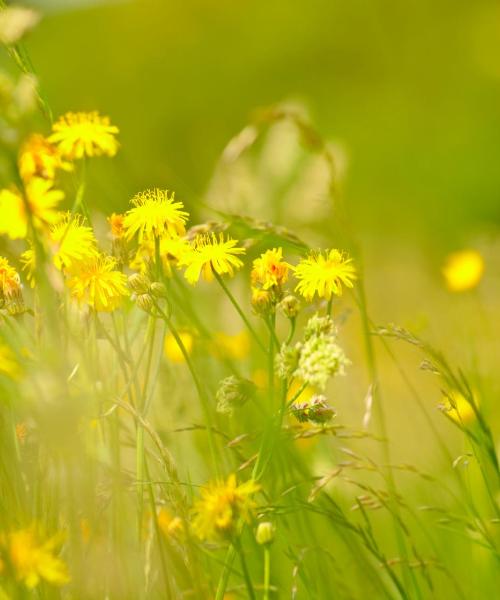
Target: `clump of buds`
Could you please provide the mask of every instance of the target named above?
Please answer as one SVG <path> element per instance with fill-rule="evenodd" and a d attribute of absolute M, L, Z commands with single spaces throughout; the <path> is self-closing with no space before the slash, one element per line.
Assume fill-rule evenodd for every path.
<path fill-rule="evenodd" d="M 240 408 L 248 402 L 255 395 L 256 387 L 252 381 L 232 375 L 222 380 L 219 385 L 216 395 L 217 404 L 216 408 L 217 412 L 231 416 L 236 409 Z"/>
<path fill-rule="evenodd" d="M 300 423 L 311 422 L 317 424 L 325 424 L 335 416 L 335 411 L 328 405 L 327 398 L 323 395 L 314 395 L 311 399 L 301 402 L 294 403 L 291 407 L 291 412 Z"/>
<path fill-rule="evenodd" d="M 281 301 L 278 306 L 286 318 L 290 319 L 295 319 L 300 311 L 300 303 L 299 299 L 295 296 L 290 294 L 285 297 Z"/>
<path fill-rule="evenodd" d="M 151 311 L 155 305 L 155 299 L 162 299 L 167 297 L 167 293 L 166 286 L 160 282 L 151 282 L 149 278 L 145 275 L 140 273 L 136 273 L 128 277 L 128 285 L 132 292 L 132 299 L 136 302 L 137 306 L 146 312 L 151 312 Z"/>

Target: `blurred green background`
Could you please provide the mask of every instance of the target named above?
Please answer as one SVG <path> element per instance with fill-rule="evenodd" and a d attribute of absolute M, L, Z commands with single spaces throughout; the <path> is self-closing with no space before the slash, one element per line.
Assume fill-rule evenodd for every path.
<path fill-rule="evenodd" d="M 217 160 L 227 141 L 244 126 L 254 108 L 290 99 L 305 103 L 315 124 L 325 137 L 342 143 L 350 162 L 344 193 L 356 226 L 369 234 L 409 237 L 444 251 L 465 244 L 477 228 L 496 226 L 500 218 L 500 169 L 497 161 L 500 138 L 500 4 L 492 0 L 328 0 L 266 1 L 150 0 L 120 1 L 34 0 L 25 3 L 40 8 L 46 17 L 27 42 L 47 96 L 56 114 L 71 109 L 97 109 L 110 115 L 121 129 L 122 153 L 112 167 L 118 174 L 105 189 L 107 206 L 122 208 L 132 191 L 157 184 L 176 189 L 184 199 L 203 194 Z"/>

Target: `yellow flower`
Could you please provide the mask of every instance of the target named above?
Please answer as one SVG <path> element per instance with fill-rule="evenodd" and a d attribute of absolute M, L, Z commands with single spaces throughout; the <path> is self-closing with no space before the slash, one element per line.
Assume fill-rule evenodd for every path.
<path fill-rule="evenodd" d="M 282 260 L 282 248 L 274 249 L 265 252 L 258 258 L 253 261 L 253 267 L 251 273 L 251 280 L 253 285 L 260 284 L 264 290 L 280 287 L 287 281 L 290 265 Z"/>
<path fill-rule="evenodd" d="M 12 239 L 21 239 L 26 238 L 28 231 L 29 213 L 31 213 L 33 225 L 38 228 L 54 223 L 58 218 L 57 207 L 64 197 L 64 193 L 59 190 L 52 189 L 52 181 L 35 177 L 25 183 L 25 198 L 16 188 L 0 190 L 0 234 L 6 234 Z"/>
<path fill-rule="evenodd" d="M 59 118 L 53 126 L 53 132 L 48 141 L 54 143 L 62 156 L 71 160 L 81 158 L 85 156 L 89 157 L 106 155 L 111 157 L 115 155 L 118 149 L 118 143 L 114 136 L 120 132 L 116 126 L 111 125 L 108 117 L 100 116 L 98 111 L 88 113 L 80 112 L 75 113 L 69 112 Z"/>
<path fill-rule="evenodd" d="M 165 508 L 161 508 L 157 515 L 157 519 L 158 525 L 163 534 L 167 537 L 177 537 L 183 534 L 184 530 L 184 525 L 180 517 L 173 517 Z"/>
<path fill-rule="evenodd" d="M 226 334 L 225 332 L 216 332 L 214 336 L 214 353 L 224 358 L 229 358 L 237 360 L 242 360 L 248 356 L 250 349 L 250 339 L 247 330 L 243 330 L 238 333 L 233 335 Z"/>
<path fill-rule="evenodd" d="M 70 581 L 66 565 L 55 553 L 56 549 L 60 546 L 64 537 L 60 534 L 44 540 L 35 527 L 32 526 L 28 528 L 4 534 L 1 538 L 0 544 L 4 547 L 6 559 L 9 563 L 16 579 L 22 582 L 28 589 L 32 589 L 39 585 L 42 580 L 56 586 L 63 586 Z"/>
<path fill-rule="evenodd" d="M 122 214 L 112 213 L 107 220 L 110 226 L 111 234 L 114 239 L 121 239 L 124 235 L 124 227 L 123 223 L 124 219 L 124 215 Z"/>
<path fill-rule="evenodd" d="M 483 276 L 484 268 L 484 261 L 480 253 L 474 250 L 464 250 L 449 255 L 442 270 L 448 289 L 454 292 L 460 292 L 470 290 L 477 286 Z"/>
<path fill-rule="evenodd" d="M 80 262 L 85 261 L 97 256 L 98 252 L 95 238 L 92 229 L 86 225 L 84 219 L 79 215 L 73 215 L 66 213 L 50 231 L 50 239 L 53 245 L 53 261 L 56 267 L 60 270 L 72 268 Z"/>
<path fill-rule="evenodd" d="M 185 224 L 189 215 L 184 209 L 183 202 L 175 201 L 175 193 L 168 197 L 168 191 L 157 188 L 138 193 L 131 201 L 133 207 L 126 213 L 124 221 L 125 234 L 128 240 L 138 233 L 139 243 L 145 237 L 149 240 L 166 235 L 174 237 L 184 235 L 185 231 Z"/>
<path fill-rule="evenodd" d="M 5 306 L 9 314 L 14 315 L 22 313 L 25 311 L 24 302 L 22 292 L 22 287 L 19 275 L 15 269 L 11 266 L 6 258 L 0 256 L 0 306 Z"/>
<path fill-rule="evenodd" d="M 356 278 L 356 272 L 351 259 L 337 249 L 328 250 L 324 255 L 321 252 L 312 254 L 308 257 L 300 261 L 295 270 L 295 277 L 300 281 L 295 289 L 307 300 L 311 302 L 316 293 L 320 298 L 330 299 L 332 295 L 340 296 L 342 293 L 342 285 L 351 288 L 353 287 L 353 282 Z"/>
<path fill-rule="evenodd" d="M 229 238 L 226 240 L 223 233 L 219 233 L 219 239 L 214 233 L 198 235 L 194 240 L 191 249 L 182 259 L 180 264 L 187 266 L 185 273 L 185 277 L 189 283 L 194 285 L 199 279 L 201 275 L 208 281 L 213 278 L 213 271 L 220 275 L 226 274 L 233 275 L 235 269 L 239 269 L 243 266 L 243 262 L 237 256 L 245 253 L 245 249 L 237 247 L 237 241 Z"/>
<path fill-rule="evenodd" d="M 165 275 L 170 276 L 172 273 L 172 266 L 178 264 L 185 254 L 192 250 L 189 242 L 183 237 L 176 236 L 172 237 L 166 237 L 160 238 L 160 244 L 159 249 Z M 145 238 L 140 245 L 134 258 L 129 267 L 143 273 L 147 271 L 149 264 L 155 259 L 155 242 Z"/>
<path fill-rule="evenodd" d="M 0 342 L 0 375 L 3 375 L 13 380 L 18 380 L 21 373 L 21 369 L 19 364 L 14 354 L 10 348 L 6 345 Z"/>
<path fill-rule="evenodd" d="M 116 260 L 110 256 L 98 255 L 77 264 L 66 283 L 71 292 L 71 296 L 81 304 L 85 303 L 96 311 L 103 312 L 111 312 L 119 306 L 124 296 L 128 296 L 127 277 L 121 272 L 116 270 Z"/>
<path fill-rule="evenodd" d="M 185 361 L 184 355 L 176 340 L 172 334 L 168 334 L 165 338 L 164 346 L 164 350 L 166 357 L 175 363 L 181 363 Z M 179 336 L 184 347 L 189 355 L 192 351 L 194 342 L 194 339 L 191 333 L 185 331 L 183 332 L 179 332 Z"/>
<path fill-rule="evenodd" d="M 226 482 L 218 482 L 212 483 L 203 490 L 200 498 L 194 506 L 193 530 L 198 537 L 203 540 L 219 536 L 229 538 L 233 532 L 235 526 L 240 518 L 250 523 L 255 506 L 255 502 L 251 499 L 252 495 L 259 491 L 260 487 L 255 481 L 250 480 L 238 486 L 236 476 L 232 473 Z"/>
<path fill-rule="evenodd" d="M 32 134 L 25 142 L 22 147 L 19 156 L 18 164 L 21 177 L 25 182 L 35 177 L 46 179 L 53 180 L 57 169 L 70 170 L 72 167 L 70 163 L 63 161 L 57 148 L 53 145 L 43 136 L 39 134 Z"/>
<path fill-rule="evenodd" d="M 441 407 L 444 412 L 454 421 L 457 423 L 466 425 L 472 422 L 476 417 L 473 407 L 459 391 L 452 391 L 443 396 Z M 474 395 L 474 402 L 477 408 L 479 403 L 476 395 Z"/>

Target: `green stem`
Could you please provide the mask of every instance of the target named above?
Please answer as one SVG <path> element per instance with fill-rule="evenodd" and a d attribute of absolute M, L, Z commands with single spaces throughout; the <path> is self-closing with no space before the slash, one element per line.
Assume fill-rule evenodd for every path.
<path fill-rule="evenodd" d="M 253 327 L 246 316 L 236 300 L 224 282 L 221 276 L 214 270 L 213 271 L 214 277 L 216 278 L 219 284 L 228 297 L 231 302 L 245 324 L 252 336 L 253 336 L 259 347 L 264 353 L 268 353 L 264 345 Z"/>
<path fill-rule="evenodd" d="M 270 594 L 270 583 L 271 563 L 270 550 L 267 544 L 264 549 L 264 600 L 269 600 Z"/>
<path fill-rule="evenodd" d="M 237 538 L 232 542 L 239 556 L 244 578 L 247 590 L 248 596 L 251 600 L 256 600 L 256 598 L 247 564 L 239 538 Z"/>
<path fill-rule="evenodd" d="M 224 566 L 220 575 L 216 592 L 215 600 L 223 600 L 224 598 L 228 583 L 230 574 L 232 567 L 236 554 L 235 546 L 231 545 L 228 550 L 226 556 Z"/>

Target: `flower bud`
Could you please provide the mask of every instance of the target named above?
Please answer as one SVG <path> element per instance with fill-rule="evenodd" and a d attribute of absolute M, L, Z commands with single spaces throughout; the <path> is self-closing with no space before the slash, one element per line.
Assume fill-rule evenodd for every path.
<path fill-rule="evenodd" d="M 299 422 L 310 422 L 318 424 L 323 424 L 327 422 L 335 415 L 335 411 L 328 405 L 327 398 L 323 395 L 315 395 L 309 400 L 301 402 L 295 402 L 291 407 L 291 412 Z"/>
<path fill-rule="evenodd" d="M 271 306 L 272 300 L 272 296 L 270 292 L 262 289 L 253 287 L 252 290 L 252 297 L 251 301 L 254 312 L 261 315 L 268 312 Z"/>
<path fill-rule="evenodd" d="M 300 310 L 300 302 L 296 296 L 292 295 L 288 295 L 279 303 L 279 307 L 285 316 L 290 319 L 294 319 L 298 314 Z"/>
<path fill-rule="evenodd" d="M 163 283 L 159 282 L 153 282 L 150 287 L 150 291 L 152 295 L 158 298 L 166 298 L 167 296 L 167 292 L 166 287 Z"/>
<path fill-rule="evenodd" d="M 273 523 L 269 522 L 260 522 L 257 528 L 255 537 L 258 544 L 263 545 L 267 545 L 271 544 L 274 540 L 275 536 L 275 527 Z"/>
<path fill-rule="evenodd" d="M 140 295 L 145 295 L 149 290 L 151 284 L 148 278 L 144 275 L 140 273 L 135 273 L 128 277 L 128 286 L 135 294 Z"/>
<path fill-rule="evenodd" d="M 154 306 L 154 302 L 153 298 L 150 294 L 146 293 L 144 294 L 140 294 L 136 296 L 136 302 L 137 306 L 146 312 L 150 312 Z"/>

